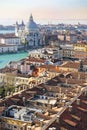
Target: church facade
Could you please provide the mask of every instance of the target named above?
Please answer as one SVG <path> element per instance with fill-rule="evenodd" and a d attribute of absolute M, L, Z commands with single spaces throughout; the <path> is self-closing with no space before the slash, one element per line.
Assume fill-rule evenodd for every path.
<path fill-rule="evenodd" d="M 22 22 L 19 26 L 18 22 L 16 22 L 15 31 L 15 35 L 21 38 L 21 42 L 24 44 L 27 44 L 28 47 L 35 47 L 42 46 L 43 45 L 43 41 L 42 38 L 43 40 L 42 34 L 40 34 L 39 28 L 37 24 L 34 22 L 33 17 L 32 15 L 31 15 L 27 24 L 26 26 L 22 20 Z"/>

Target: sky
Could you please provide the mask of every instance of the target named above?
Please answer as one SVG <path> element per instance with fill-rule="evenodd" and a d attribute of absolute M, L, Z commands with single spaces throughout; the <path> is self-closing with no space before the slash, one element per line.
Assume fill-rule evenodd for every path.
<path fill-rule="evenodd" d="M 65 21 L 74 21 L 74 20 L 79 22 L 79 21 L 83 22 L 83 21 L 87 23 L 87 0 L 0 0 L 0 24 L 14 24 L 16 21 L 21 22 L 22 18 L 25 22 L 27 22 L 31 13 L 32 13 L 33 16 L 36 22 L 39 23 L 43 24 L 48 23 L 56 23 L 60 21 L 64 22 Z"/>

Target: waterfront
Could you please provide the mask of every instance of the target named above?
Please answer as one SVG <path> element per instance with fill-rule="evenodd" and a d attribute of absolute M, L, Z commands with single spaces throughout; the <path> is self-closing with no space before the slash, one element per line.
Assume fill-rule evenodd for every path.
<path fill-rule="evenodd" d="M 26 57 L 27 55 L 28 57 L 28 52 L 19 52 L 21 53 L 10 54 L 6 54 L 0 55 L 0 68 L 2 68 L 6 66 L 10 61 L 17 61 L 22 59 Z"/>

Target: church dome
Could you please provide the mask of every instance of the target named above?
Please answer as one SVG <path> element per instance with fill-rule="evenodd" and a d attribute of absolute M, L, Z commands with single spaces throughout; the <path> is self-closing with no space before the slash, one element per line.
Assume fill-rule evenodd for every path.
<path fill-rule="evenodd" d="M 33 17 L 31 14 L 29 21 L 27 25 L 27 29 L 30 30 L 37 30 L 38 28 L 37 24 L 34 22 Z"/>

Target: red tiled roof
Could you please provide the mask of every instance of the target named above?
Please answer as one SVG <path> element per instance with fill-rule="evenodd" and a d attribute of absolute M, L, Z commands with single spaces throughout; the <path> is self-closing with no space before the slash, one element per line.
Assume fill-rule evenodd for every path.
<path fill-rule="evenodd" d="M 29 58 L 24 60 L 27 62 L 35 62 L 44 63 L 45 61 L 45 60 L 37 58 Z"/>
<path fill-rule="evenodd" d="M 59 119 L 59 123 L 55 122 L 51 125 L 50 124 L 50 128 L 53 127 L 57 128 L 55 129 L 58 130 L 86 130 L 87 128 L 87 104 L 84 105 L 83 101 L 82 103 L 83 100 L 87 101 L 87 97 L 86 97 L 83 95 L 82 95 L 78 98 L 82 101 L 80 101 L 80 105 L 78 105 L 77 106 L 76 101 L 72 104 L 72 110 L 70 113 L 69 108 L 65 110 L 62 114 Z M 46 129 L 49 130 L 49 128 Z"/>
<path fill-rule="evenodd" d="M 61 67 L 70 68 L 72 68 L 79 69 L 80 65 L 80 63 L 78 62 L 69 62 L 71 61 L 67 62 L 67 63 L 62 65 Z"/>

